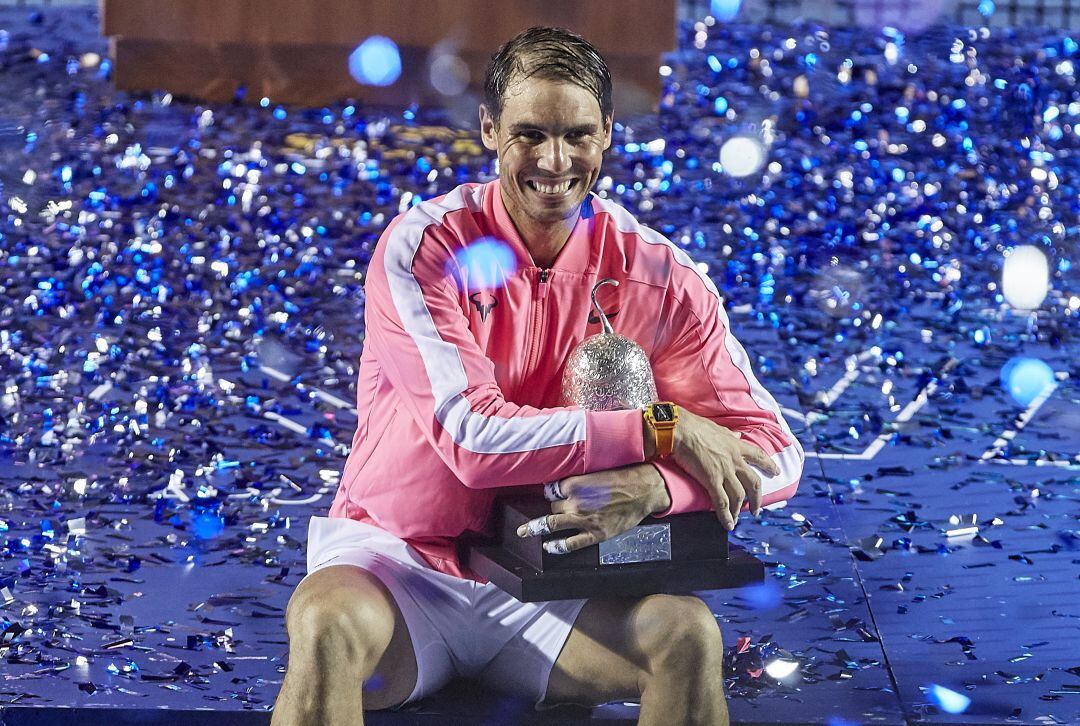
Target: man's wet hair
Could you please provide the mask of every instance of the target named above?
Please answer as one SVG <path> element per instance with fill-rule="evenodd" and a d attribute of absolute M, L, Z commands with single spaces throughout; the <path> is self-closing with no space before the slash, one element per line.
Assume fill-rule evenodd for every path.
<path fill-rule="evenodd" d="M 484 81 L 485 103 L 495 122 L 499 121 L 507 88 L 511 82 L 533 77 L 573 83 L 589 91 L 597 100 L 604 118 L 613 114 L 612 84 L 608 66 L 598 50 L 581 36 L 562 28 L 537 26 L 523 31 L 499 48 L 489 63 Z"/>

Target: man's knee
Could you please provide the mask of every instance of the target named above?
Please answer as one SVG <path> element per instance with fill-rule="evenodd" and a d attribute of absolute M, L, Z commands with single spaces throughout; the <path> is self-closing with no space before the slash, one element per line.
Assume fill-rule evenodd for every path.
<path fill-rule="evenodd" d="M 324 662 L 330 659 L 347 667 L 361 667 L 364 677 L 370 674 L 393 638 L 395 617 L 392 602 L 384 587 L 374 576 L 353 567 L 330 567 L 316 573 L 302 582 L 289 601 L 286 614 L 286 625 L 289 637 L 291 661 L 308 657 Z"/>
<path fill-rule="evenodd" d="M 697 597 L 687 596 L 655 595 L 644 600 L 638 614 L 640 624 L 641 646 L 647 661 L 654 667 L 669 668 L 683 666 L 695 670 L 708 663 L 722 664 L 723 654 L 723 644 L 721 632 L 715 617 L 706 604 Z"/>

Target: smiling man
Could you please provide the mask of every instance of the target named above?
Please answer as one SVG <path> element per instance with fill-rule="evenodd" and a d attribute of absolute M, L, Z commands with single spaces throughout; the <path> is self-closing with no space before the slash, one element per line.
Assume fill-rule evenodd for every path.
<path fill-rule="evenodd" d="M 712 508 L 730 530 L 745 505 L 754 513 L 795 494 L 804 456 L 774 400 L 756 380 L 746 353 L 732 335 L 717 290 L 683 252 L 614 203 L 591 194 L 612 135 L 611 80 L 603 58 L 587 41 L 560 28 L 532 28 L 509 41 L 491 59 L 480 116 L 483 144 L 498 155 L 499 180 L 462 186 L 442 197 L 424 202 L 390 222 L 366 273 L 366 336 L 358 383 L 360 421 L 329 518 L 311 518 L 307 574 L 288 605 L 289 669 L 274 711 L 273 724 L 360 724 L 362 710 L 392 708 L 435 692 L 455 676 L 471 677 L 543 705 L 641 699 L 641 724 L 727 724 L 721 631 L 708 607 L 698 598 L 659 595 L 633 600 L 521 603 L 470 573 L 457 553 L 463 536 L 489 531 L 493 501 L 499 492 L 559 480 L 552 514 L 535 523 L 534 532 L 560 531 L 559 551 L 576 550 L 630 529 L 645 517 Z M 620 281 L 616 296 L 602 299 L 606 310 L 620 310 L 616 331 L 641 343 L 653 365 L 660 400 L 643 410 L 599 412 L 559 406 L 561 371 L 575 344 L 600 330 L 590 313 L 590 290 L 604 277 Z"/>

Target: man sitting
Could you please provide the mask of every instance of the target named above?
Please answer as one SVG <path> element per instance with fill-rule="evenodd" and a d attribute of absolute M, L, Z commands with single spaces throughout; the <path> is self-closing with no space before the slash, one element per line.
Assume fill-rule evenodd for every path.
<path fill-rule="evenodd" d="M 461 535 L 486 531 L 497 494 L 560 479 L 562 497 L 541 529 L 567 532 L 556 549 L 572 551 L 628 530 L 644 518 L 712 508 L 730 530 L 746 503 L 753 512 L 794 495 L 804 456 L 772 397 L 757 381 L 746 353 L 731 333 L 717 290 L 684 253 L 620 206 L 591 193 L 612 135 L 611 81 L 605 62 L 590 43 L 562 29 L 532 28 L 511 40 L 491 59 L 480 116 L 482 141 L 498 158 L 498 180 L 465 185 L 402 213 L 386 228 L 367 270 L 365 340 L 358 382 L 359 424 L 329 518 L 311 518 L 307 573 L 288 606 L 289 668 L 273 716 L 274 725 L 361 723 L 362 711 L 395 707 L 433 693 L 455 676 L 473 677 L 541 704 L 592 704 L 639 697 L 641 724 L 727 724 L 721 632 L 710 609 L 696 597 L 657 595 L 640 599 L 523 603 L 477 578 L 461 563 L 456 546 Z M 660 402 L 680 410 L 673 437 L 659 436 L 643 411 L 591 411 L 559 406 L 562 369 L 573 346 L 601 329 L 591 312 L 590 291 L 604 277 L 619 281 L 603 302 L 618 332 L 642 345 L 653 366 Z M 505 252 L 472 264 L 468 253 L 498 240 Z"/>

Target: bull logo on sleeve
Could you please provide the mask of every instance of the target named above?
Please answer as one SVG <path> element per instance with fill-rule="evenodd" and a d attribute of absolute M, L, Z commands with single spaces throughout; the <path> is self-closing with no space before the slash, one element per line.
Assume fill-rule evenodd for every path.
<path fill-rule="evenodd" d="M 493 295 L 477 292 L 470 295 L 469 299 L 480 314 L 481 322 L 486 322 L 488 316 L 493 309 L 498 305 L 498 301 Z"/>

